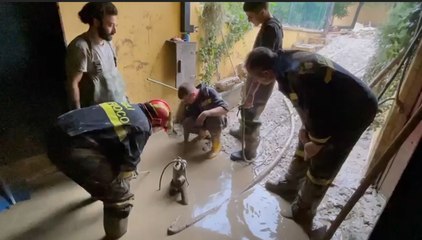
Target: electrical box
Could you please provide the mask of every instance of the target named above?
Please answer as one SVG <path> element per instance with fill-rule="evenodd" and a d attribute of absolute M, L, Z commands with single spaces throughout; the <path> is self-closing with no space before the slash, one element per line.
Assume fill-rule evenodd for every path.
<path fill-rule="evenodd" d="M 186 81 L 190 82 L 195 83 L 197 77 L 196 72 L 196 42 L 192 42 L 172 41 L 167 40 L 166 43 L 169 47 L 172 54 L 170 54 L 170 60 L 173 64 L 175 72 L 174 77 L 174 85 L 177 89 L 181 84 Z M 169 72 L 173 72 L 171 68 Z"/>

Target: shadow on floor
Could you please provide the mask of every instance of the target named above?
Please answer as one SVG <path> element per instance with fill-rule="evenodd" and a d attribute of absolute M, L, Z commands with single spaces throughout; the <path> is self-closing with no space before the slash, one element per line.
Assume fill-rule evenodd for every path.
<path fill-rule="evenodd" d="M 54 214 L 40 220 L 32 227 L 23 232 L 17 234 L 8 239 L 13 240 L 41 239 L 47 238 L 46 235 L 53 233 L 52 230 L 69 221 L 70 218 L 72 218 L 76 211 L 82 210 L 82 208 L 91 204 L 95 202 L 92 198 L 88 198 L 79 202 L 75 202 L 70 204 L 66 207 L 59 210 Z M 98 215 L 90 218 L 83 219 L 84 223 L 80 225 L 87 226 L 97 221 L 97 218 L 102 217 Z M 57 236 L 57 240 L 61 237 Z"/>

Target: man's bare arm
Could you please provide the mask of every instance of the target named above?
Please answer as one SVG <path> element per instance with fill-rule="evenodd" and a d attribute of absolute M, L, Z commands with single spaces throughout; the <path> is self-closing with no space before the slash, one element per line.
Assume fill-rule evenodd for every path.
<path fill-rule="evenodd" d="M 80 101 L 80 94 L 79 83 L 81 80 L 83 76 L 83 72 L 79 72 L 78 70 L 73 76 L 68 79 L 67 84 L 68 93 L 69 97 L 69 101 L 70 109 L 77 109 L 81 108 Z"/>

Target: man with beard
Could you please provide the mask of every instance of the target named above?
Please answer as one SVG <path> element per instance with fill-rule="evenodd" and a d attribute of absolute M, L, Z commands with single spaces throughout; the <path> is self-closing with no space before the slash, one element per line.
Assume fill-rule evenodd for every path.
<path fill-rule="evenodd" d="M 118 11 L 114 4 L 101 2 L 90 2 L 85 5 L 78 14 L 81 21 L 89 26 L 88 31 L 78 36 L 71 42 L 67 48 L 66 63 L 67 87 L 69 98 L 69 105 L 70 109 L 78 109 L 80 108 L 111 101 L 122 102 L 129 102 L 126 96 L 125 85 L 123 79 L 117 68 L 117 60 L 115 50 L 111 40 L 116 31 Z"/>

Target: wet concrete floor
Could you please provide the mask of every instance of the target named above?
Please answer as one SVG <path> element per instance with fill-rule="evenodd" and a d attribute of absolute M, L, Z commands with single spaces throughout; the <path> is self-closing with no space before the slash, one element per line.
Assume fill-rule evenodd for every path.
<path fill-rule="evenodd" d="M 138 170 L 151 172 L 147 174 L 140 174 L 137 179 L 133 180 L 131 188 L 135 195 L 134 207 L 129 217 L 128 232 L 120 239 L 242 239 L 272 239 L 295 240 L 308 239 L 299 226 L 292 221 L 281 216 L 279 211 L 286 211 L 288 204 L 278 197 L 266 191 L 258 184 L 244 193 L 240 194 L 253 180 L 252 167 L 229 161 L 229 156 L 222 152 L 216 159 L 204 159 L 206 153 L 203 149 L 204 140 L 186 147 L 189 153 L 184 154 L 182 139 L 178 137 L 169 138 L 165 133 L 161 132 L 151 137 L 144 150 Z M 104 238 L 102 222 L 102 203 L 89 201 L 89 194 L 61 173 L 55 173 L 37 180 L 33 185 L 34 189 L 30 200 L 18 203 L 9 210 L 0 213 L 0 239 L 9 240 L 39 239 L 46 240 L 68 239 L 99 240 Z M 189 206 L 182 205 L 175 199 L 168 196 L 168 186 L 171 179 L 172 170 L 170 166 L 164 174 L 161 191 L 158 191 L 158 182 L 163 167 L 178 156 L 188 160 L 187 175 L 190 184 L 188 188 Z M 192 221 L 197 216 L 217 206 L 221 206 L 204 218 L 178 234 L 167 236 L 167 228 L 178 218 L 174 226 L 181 226 Z"/>

